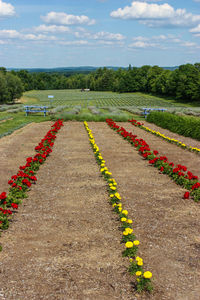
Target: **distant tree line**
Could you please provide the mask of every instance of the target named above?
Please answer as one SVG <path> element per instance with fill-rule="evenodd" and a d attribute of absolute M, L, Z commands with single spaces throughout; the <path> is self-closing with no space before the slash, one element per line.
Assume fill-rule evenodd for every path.
<path fill-rule="evenodd" d="M 162 67 L 145 65 L 139 68 L 129 66 L 129 69 L 121 69 L 115 70 L 104 67 L 88 74 L 76 74 L 69 76 L 64 73 L 31 73 L 25 70 L 7 72 L 5 68 L 0 68 L 0 102 L 12 101 L 16 98 L 19 98 L 23 91 L 33 90 L 64 89 L 77 89 L 88 88 L 94 91 L 112 91 L 121 93 L 130 92 L 141 92 L 179 99 L 191 102 L 194 101 L 200 101 L 200 63 L 182 65 L 178 68 L 172 71 L 161 68 Z"/>

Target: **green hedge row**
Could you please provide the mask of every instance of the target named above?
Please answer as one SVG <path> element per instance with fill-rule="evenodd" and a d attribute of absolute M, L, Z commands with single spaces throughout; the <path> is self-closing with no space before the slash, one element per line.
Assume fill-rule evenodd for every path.
<path fill-rule="evenodd" d="M 155 124 L 165 129 L 167 129 L 175 133 L 177 133 L 186 137 L 190 137 L 200 141 L 200 118 L 191 117 L 185 116 L 180 116 L 176 115 L 166 112 L 151 112 L 147 117 L 147 121 Z"/>

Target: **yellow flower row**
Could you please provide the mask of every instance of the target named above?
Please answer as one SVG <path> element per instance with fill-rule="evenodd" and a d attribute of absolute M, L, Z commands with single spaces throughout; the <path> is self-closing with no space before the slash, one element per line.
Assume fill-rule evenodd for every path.
<path fill-rule="evenodd" d="M 117 186 L 115 179 L 110 177 L 112 174 L 108 169 L 106 166 L 105 161 L 99 151 L 99 148 L 96 143 L 93 135 L 91 130 L 90 130 L 86 121 L 85 120 L 84 124 L 88 134 L 90 143 L 91 143 L 94 153 L 96 156 L 100 165 L 100 172 L 105 175 L 109 177 L 107 177 L 108 186 L 111 191 L 109 197 L 110 195 L 110 199 L 117 199 L 118 203 L 113 203 L 113 208 L 117 208 L 119 214 L 123 215 L 120 220 L 121 220 L 122 224 L 127 224 L 127 226 L 129 226 L 133 223 L 132 219 L 127 218 L 128 214 L 128 211 L 122 208 L 121 198 L 120 193 L 116 192 Z M 149 279 L 152 277 L 152 273 L 149 271 L 144 272 L 140 271 L 138 271 L 134 273 L 137 277 L 141 275 L 140 279 L 141 278 Z M 133 241 L 127 241 L 125 244 L 126 249 L 132 249 L 133 247 L 137 247 L 140 243 L 138 239 Z M 133 233 L 133 229 L 129 227 L 126 227 L 125 228 L 123 232 L 123 236 L 128 236 L 128 235 Z M 138 266 L 143 266 L 143 259 L 137 256 L 135 260 Z M 130 258 L 130 262 L 133 262 L 133 258 Z M 137 281 L 140 282 L 139 278 L 137 278 Z"/>
<path fill-rule="evenodd" d="M 142 128 L 149 132 L 151 132 L 151 133 L 161 137 L 162 138 L 170 142 L 174 143 L 179 146 L 190 151 L 200 153 L 200 149 L 195 147 L 188 146 L 181 142 L 175 139 L 171 138 L 168 137 L 158 131 L 153 130 L 149 128 L 146 126 L 141 125 L 140 128 Z"/>

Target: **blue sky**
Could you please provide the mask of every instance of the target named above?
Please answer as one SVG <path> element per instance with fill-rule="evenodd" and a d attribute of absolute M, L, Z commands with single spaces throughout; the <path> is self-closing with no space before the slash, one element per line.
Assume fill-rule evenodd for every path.
<path fill-rule="evenodd" d="M 129 0 L 23 0 L 0 0 L 0 66 L 25 68 L 34 67 L 43 67 L 47 68 L 73 66 L 126 66 L 130 65 L 139 67 L 146 64 L 164 66 L 173 66 L 188 63 L 200 62 L 200 0 L 180 1 L 176 0 L 139 0 L 135 1 Z"/>

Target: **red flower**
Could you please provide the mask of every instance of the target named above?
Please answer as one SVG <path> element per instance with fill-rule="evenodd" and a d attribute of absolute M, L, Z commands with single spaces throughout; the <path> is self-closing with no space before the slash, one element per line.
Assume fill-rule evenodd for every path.
<path fill-rule="evenodd" d="M 6 199 L 7 195 L 6 196 L 6 192 L 2 192 L 0 195 L 0 200 L 2 200 Z"/>
<path fill-rule="evenodd" d="M 159 151 L 155 150 L 153 151 L 154 155 L 157 155 L 159 153 L 157 152 Z"/>
<path fill-rule="evenodd" d="M 164 171 L 164 167 L 162 166 L 160 169 L 161 173 L 162 172 Z"/>
<path fill-rule="evenodd" d="M 189 192 L 185 192 L 184 197 L 184 199 L 188 199 L 190 195 L 190 193 Z"/>
<path fill-rule="evenodd" d="M 14 203 L 11 203 L 11 205 L 13 208 L 14 209 L 18 209 L 18 204 Z"/>

